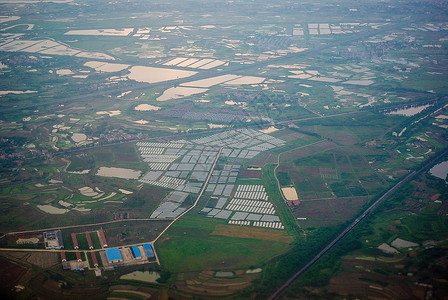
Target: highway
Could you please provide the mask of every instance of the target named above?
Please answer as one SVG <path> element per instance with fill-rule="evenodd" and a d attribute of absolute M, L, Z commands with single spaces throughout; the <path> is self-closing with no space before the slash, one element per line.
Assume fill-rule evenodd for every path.
<path fill-rule="evenodd" d="M 275 292 L 267 299 L 272 300 L 277 299 L 281 295 L 305 272 L 312 266 L 327 252 L 335 245 L 356 226 L 369 214 L 374 210 L 386 199 L 396 191 L 396 190 L 409 181 L 427 167 L 434 163 L 434 162 L 448 153 L 448 150 L 446 150 L 441 153 L 435 157 L 431 158 L 425 162 L 416 170 L 411 172 L 388 190 L 377 200 L 370 206 L 357 218 L 342 232 L 324 248 L 310 261 L 291 277 Z"/>

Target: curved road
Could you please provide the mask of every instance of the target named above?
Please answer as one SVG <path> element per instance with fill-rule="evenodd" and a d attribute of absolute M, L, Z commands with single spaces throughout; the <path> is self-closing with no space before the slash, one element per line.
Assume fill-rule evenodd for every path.
<path fill-rule="evenodd" d="M 323 249 L 310 261 L 296 273 L 284 284 L 274 293 L 267 299 L 273 300 L 278 298 L 282 293 L 286 291 L 291 284 L 296 280 L 315 263 L 348 233 L 361 221 L 370 213 L 375 209 L 386 199 L 397 190 L 397 189 L 410 180 L 424 169 L 435 162 L 435 161 L 448 153 L 447 149 L 440 154 L 428 160 L 420 166 L 417 170 L 413 171 L 393 186 L 376 201 L 369 207 L 357 218 L 342 232 Z"/>

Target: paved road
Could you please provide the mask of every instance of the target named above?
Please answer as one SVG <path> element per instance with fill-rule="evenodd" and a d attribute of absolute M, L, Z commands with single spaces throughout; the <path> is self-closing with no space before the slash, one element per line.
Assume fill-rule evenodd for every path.
<path fill-rule="evenodd" d="M 370 213 L 375 209 L 386 199 L 397 190 L 401 186 L 409 181 L 424 169 L 434 163 L 438 159 L 442 157 L 448 153 L 447 149 L 440 154 L 430 159 L 425 162 L 416 170 L 411 172 L 404 178 L 397 183 L 386 192 L 376 201 L 369 207 L 357 218 L 341 233 L 333 240 L 323 249 L 310 261 L 296 273 L 283 285 L 274 293 L 267 299 L 273 300 L 278 298 L 282 293 L 286 291 L 289 286 L 295 281 L 337 243 L 357 225 Z"/>

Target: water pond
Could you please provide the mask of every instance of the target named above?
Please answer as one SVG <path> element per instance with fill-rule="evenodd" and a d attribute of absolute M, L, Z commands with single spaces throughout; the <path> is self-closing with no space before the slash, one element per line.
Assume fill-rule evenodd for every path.
<path fill-rule="evenodd" d="M 161 275 L 157 272 L 151 271 L 143 271 L 145 272 L 139 271 L 134 271 L 134 272 L 126 274 L 121 276 L 120 279 L 131 280 L 135 280 L 144 282 L 157 283 L 157 279 L 159 279 Z"/>

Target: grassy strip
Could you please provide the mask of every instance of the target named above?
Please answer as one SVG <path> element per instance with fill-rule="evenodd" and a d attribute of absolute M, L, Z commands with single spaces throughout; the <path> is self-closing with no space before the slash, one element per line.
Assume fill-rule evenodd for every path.
<path fill-rule="evenodd" d="M 300 239 L 301 233 L 297 223 L 291 212 L 284 202 L 279 190 L 278 189 L 277 182 L 274 175 L 274 165 L 266 165 L 263 169 L 263 182 L 267 193 L 270 199 L 275 206 L 278 214 L 284 226 L 288 233 L 292 235 L 297 242 Z"/>

